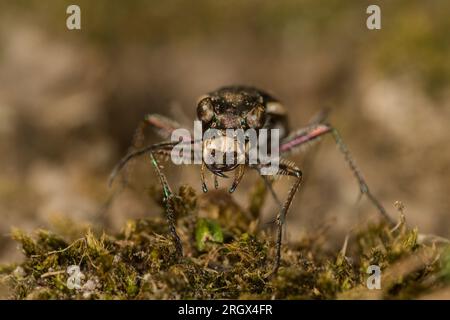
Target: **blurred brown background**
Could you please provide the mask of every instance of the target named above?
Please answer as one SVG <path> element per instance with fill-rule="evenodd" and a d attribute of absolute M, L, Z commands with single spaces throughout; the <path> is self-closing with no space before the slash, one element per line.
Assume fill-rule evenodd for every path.
<path fill-rule="evenodd" d="M 197 97 L 222 85 L 249 84 L 267 90 L 283 101 L 289 109 L 291 128 L 301 127 L 323 107 L 331 108 L 330 121 L 339 129 L 371 187 L 393 217 L 398 218 L 393 204 L 397 199 L 405 203 L 408 222 L 423 232 L 449 237 L 450 150 L 449 146 L 450 92 L 449 1 L 358 1 L 318 0 L 262 1 L 257 0 L 137 1 L 1 1 L 0 7 L 0 262 L 18 261 L 20 254 L 8 237 L 9 229 L 14 226 L 30 230 L 41 227 L 54 229 L 72 221 L 102 227 L 99 213 L 108 196 L 107 177 L 114 164 L 126 152 L 136 126 L 146 113 L 163 113 L 191 126 Z M 375 209 L 364 199 L 357 203 L 358 187 L 329 136 L 308 151 L 291 157 L 303 168 L 307 180 L 290 213 L 287 236 L 291 240 L 324 224 L 330 224 L 330 231 L 336 241 L 330 245 L 341 246 L 344 233 L 357 223 L 375 217 Z M 118 230 L 126 220 L 158 213 L 146 190 L 157 182 L 149 163 L 142 159 L 131 174 L 132 187 L 119 195 L 106 214 L 109 229 Z M 198 167 L 176 167 L 168 163 L 166 171 L 175 190 L 181 183 L 189 183 L 201 193 Z M 66 27 L 66 6 L 75 3 L 81 7 L 82 31 L 69 31 Z M 372 32 L 366 28 L 366 9 L 369 4 L 381 5 L 382 30 Z M 258 178 L 249 174 L 233 197 L 245 204 L 248 189 Z M 264 222 L 277 212 L 271 200 L 265 208 Z M 275 188 L 284 197 L 290 183 L 283 178 Z M 149 143 L 159 139 L 148 131 Z"/>

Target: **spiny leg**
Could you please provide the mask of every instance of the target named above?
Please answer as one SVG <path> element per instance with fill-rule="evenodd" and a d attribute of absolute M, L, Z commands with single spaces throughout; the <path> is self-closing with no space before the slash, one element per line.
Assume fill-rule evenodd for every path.
<path fill-rule="evenodd" d="M 130 152 L 120 160 L 118 164 L 114 168 L 111 173 L 109 177 L 108 182 L 109 187 L 111 187 L 114 181 L 120 172 L 125 168 L 129 161 L 148 152 L 152 150 L 157 153 L 164 153 L 170 155 L 170 151 L 173 147 L 175 143 L 169 142 L 165 142 L 158 144 L 152 145 L 147 147 Z M 107 226 L 110 224 L 109 217 L 107 213 L 114 201 L 121 192 L 125 189 L 127 184 L 126 179 L 126 175 L 122 175 L 123 178 L 118 188 L 117 188 L 107 195 L 108 197 L 97 214 L 97 218 L 101 220 L 103 225 Z"/>
<path fill-rule="evenodd" d="M 387 221 L 391 224 L 394 224 L 394 222 L 387 213 L 385 209 L 374 195 L 370 191 L 368 186 L 365 180 L 352 157 L 347 147 L 344 143 L 337 129 L 333 128 L 331 132 L 339 149 L 344 156 L 346 161 L 350 167 L 351 170 L 358 181 L 361 194 L 366 194 L 369 199 L 374 205 L 378 210 L 379 212 L 384 218 Z"/>
<path fill-rule="evenodd" d="M 294 132 L 287 137 L 283 139 L 280 148 L 280 153 L 286 154 L 296 150 L 301 146 L 314 140 L 326 134 L 332 134 L 337 145 L 340 151 L 343 155 L 352 172 L 357 180 L 361 194 L 365 194 L 376 208 L 383 218 L 390 224 L 395 224 L 389 216 L 384 208 L 374 195 L 370 191 L 368 186 L 365 180 L 352 157 L 347 147 L 344 143 L 337 129 L 328 124 L 321 124 L 314 124 Z"/>
<path fill-rule="evenodd" d="M 157 134 L 161 136 L 161 138 L 165 139 L 169 139 L 173 131 L 182 127 L 179 123 L 171 119 L 161 115 L 157 114 L 149 114 L 145 116 L 144 120 L 145 126 L 149 126 L 156 130 Z"/>
<path fill-rule="evenodd" d="M 183 257 L 183 250 L 181 241 L 179 236 L 176 231 L 175 222 L 175 214 L 173 206 L 173 193 L 169 185 L 165 176 L 162 172 L 156 159 L 153 153 L 154 152 L 150 152 L 151 161 L 160 180 L 161 185 L 163 189 L 164 200 L 166 207 L 166 216 L 167 222 L 169 226 L 169 231 L 173 240 L 175 244 L 176 252 L 178 257 Z"/>
<path fill-rule="evenodd" d="M 131 160 L 146 153 L 150 153 L 152 164 L 154 166 L 159 178 L 163 189 L 166 208 L 166 214 L 170 233 L 175 243 L 177 254 L 180 258 L 183 254 L 181 241 L 175 229 L 175 218 L 173 206 L 173 198 L 174 196 L 170 188 L 165 176 L 161 171 L 154 155 L 157 154 L 161 154 L 165 156 L 170 156 L 172 148 L 181 142 L 162 142 L 162 143 L 151 145 L 132 152 L 123 157 L 114 168 L 109 178 L 109 186 L 113 183 L 114 179 L 127 164 Z M 196 141 L 187 141 L 186 144 L 194 144 Z"/>
<path fill-rule="evenodd" d="M 308 121 L 308 127 L 310 127 L 324 122 L 328 116 L 329 112 L 329 108 L 322 108 L 318 113 L 314 114 L 312 118 Z M 275 179 L 271 179 L 267 176 L 263 175 L 261 176 L 263 179 L 266 187 L 269 191 L 272 197 L 279 208 L 281 211 L 282 205 L 282 204 L 274 190 L 273 185 L 273 181 L 274 183 Z M 273 223 L 276 221 L 274 220 L 267 222 L 269 223 Z M 305 180 L 303 177 L 303 182 L 304 184 Z M 287 138 L 290 136 L 286 137 Z"/>
<path fill-rule="evenodd" d="M 175 244 L 177 254 L 180 258 L 183 254 L 181 241 L 175 229 L 175 222 L 173 204 L 173 194 L 169 186 L 165 177 L 161 171 L 157 162 L 154 156 L 156 154 L 170 155 L 170 150 L 178 143 L 169 142 L 165 142 L 148 146 L 130 153 L 123 157 L 115 167 L 110 175 L 109 182 L 110 186 L 112 184 L 115 178 L 130 160 L 150 152 L 152 163 L 155 168 L 163 188 L 165 204 L 166 204 L 166 214 L 170 232 Z"/>
<path fill-rule="evenodd" d="M 292 186 L 284 203 L 282 206 L 280 211 L 276 218 L 277 227 L 276 242 L 276 252 L 274 266 L 270 275 L 275 275 L 279 269 L 281 258 L 281 245 L 282 241 L 283 229 L 287 213 L 292 203 L 294 197 L 302 181 L 302 173 L 300 169 L 296 167 L 293 163 L 285 161 L 281 158 L 279 168 L 277 175 L 286 175 L 294 177 L 296 179 Z"/>
<path fill-rule="evenodd" d="M 330 108 L 326 107 L 324 108 L 323 108 L 313 115 L 313 117 L 309 120 L 307 125 L 309 126 L 311 125 L 315 125 L 323 123 L 325 123 L 328 116 L 330 112 Z"/>

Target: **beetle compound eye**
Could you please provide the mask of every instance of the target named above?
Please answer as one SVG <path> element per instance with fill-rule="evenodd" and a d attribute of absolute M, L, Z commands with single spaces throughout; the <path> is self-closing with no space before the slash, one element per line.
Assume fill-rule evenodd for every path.
<path fill-rule="evenodd" d="M 265 111 L 264 106 L 261 105 L 254 107 L 251 111 L 247 113 L 246 118 L 247 125 L 251 128 L 260 128 L 264 125 L 265 115 Z"/>
<path fill-rule="evenodd" d="M 204 123 L 208 123 L 213 119 L 214 115 L 214 111 L 212 103 L 210 98 L 208 97 L 203 99 L 198 103 L 197 112 L 198 119 Z"/>

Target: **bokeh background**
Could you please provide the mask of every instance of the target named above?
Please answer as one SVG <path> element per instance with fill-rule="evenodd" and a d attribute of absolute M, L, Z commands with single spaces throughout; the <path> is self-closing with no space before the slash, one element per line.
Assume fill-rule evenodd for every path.
<path fill-rule="evenodd" d="M 20 252 L 9 238 L 11 226 L 31 231 L 36 228 L 60 229 L 70 224 L 83 224 L 115 231 L 127 220 L 161 213 L 147 192 L 157 181 L 148 161 L 140 160 L 130 173 L 130 187 L 117 196 L 105 212 L 104 205 L 111 193 L 106 184 L 110 170 L 128 148 L 135 128 L 146 113 L 162 113 L 192 127 L 197 97 L 218 87 L 231 84 L 249 84 L 267 90 L 284 102 L 289 111 L 291 128 L 303 126 L 322 108 L 330 108 L 330 121 L 339 129 L 372 189 L 395 219 L 399 217 L 392 203 L 403 201 L 408 223 L 424 232 L 450 237 L 450 138 L 450 40 L 450 2 L 443 0 L 417 1 L 406 0 L 386 1 L 299 0 L 277 1 L 246 0 L 146 1 L 0 1 L 0 263 L 19 261 Z M 376 211 L 365 198 L 358 202 L 358 186 L 329 136 L 319 144 L 291 157 L 304 171 L 306 181 L 289 214 L 287 240 L 293 241 L 303 234 L 328 225 L 330 246 L 340 247 L 344 234 L 356 224 L 376 218 Z M 198 167 L 177 167 L 167 162 L 166 170 L 173 189 L 187 182 L 201 194 Z M 81 8 L 82 31 L 69 31 L 66 27 L 66 6 L 77 3 Z M 374 32 L 366 28 L 366 7 L 371 4 L 381 5 L 382 29 Z M 249 189 L 258 178 L 250 173 L 234 194 L 236 201 L 245 205 Z M 268 201 L 261 221 L 269 221 L 276 211 L 273 201 Z M 289 187 L 289 181 L 279 180 L 276 191 L 284 198 Z M 148 131 L 148 142 L 159 142 L 159 137 Z"/>

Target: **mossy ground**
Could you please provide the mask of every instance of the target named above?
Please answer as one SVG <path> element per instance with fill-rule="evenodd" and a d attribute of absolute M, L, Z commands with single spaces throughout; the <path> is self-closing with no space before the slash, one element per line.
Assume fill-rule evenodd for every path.
<path fill-rule="evenodd" d="M 296 299 L 377 298 L 381 299 L 416 298 L 447 288 L 450 278 L 450 251 L 446 244 L 437 244 L 437 238 L 421 236 L 417 230 L 408 228 L 403 219 L 395 229 L 382 223 L 364 226 L 349 233 L 348 242 L 341 251 L 331 252 L 323 248 L 324 235 L 316 233 L 302 239 L 297 243 L 283 246 L 282 265 L 277 275 L 269 278 L 274 255 L 273 237 L 268 230 L 260 230 L 256 218 L 264 201 L 264 188 L 260 184 L 251 192 L 249 209 L 244 209 L 233 202 L 231 197 L 223 192 L 217 191 L 208 197 L 198 198 L 190 187 L 181 187 L 174 203 L 176 209 L 178 230 L 183 242 L 185 257 L 178 261 L 175 255 L 175 248 L 168 234 L 167 226 L 163 218 L 151 218 L 128 222 L 119 234 L 111 235 L 86 229 L 75 239 L 77 225 L 67 229 L 62 235 L 39 229 L 33 236 L 16 229 L 12 231 L 13 238 L 20 244 L 26 259 L 21 264 L 2 266 L 0 270 L 1 281 L 9 286 L 12 299 L 215 299 L 222 298 L 245 299 Z M 382 290 L 368 290 L 366 286 L 368 265 L 380 265 L 382 272 Z M 79 266 L 82 275 L 80 287 L 70 289 L 68 285 L 68 266 Z"/>

